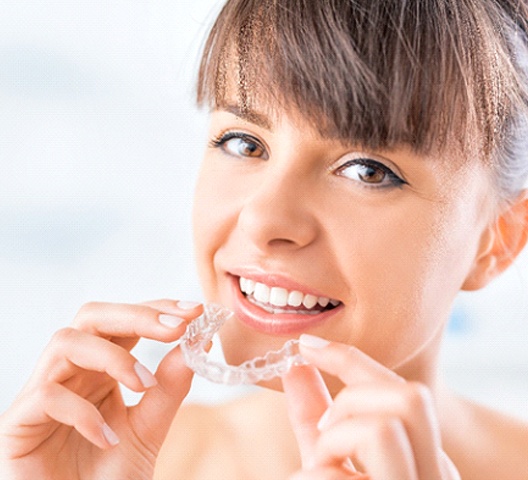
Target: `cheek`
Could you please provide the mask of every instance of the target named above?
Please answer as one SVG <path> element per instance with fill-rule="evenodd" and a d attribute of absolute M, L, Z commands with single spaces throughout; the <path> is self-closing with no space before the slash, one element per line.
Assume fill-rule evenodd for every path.
<path fill-rule="evenodd" d="M 211 168 L 210 162 L 205 160 L 199 174 L 196 186 L 193 207 L 193 228 L 195 257 L 200 278 L 207 298 L 215 298 L 209 291 L 215 286 L 214 255 L 226 241 L 236 221 L 236 200 L 233 194 L 234 187 L 228 178 L 219 177 L 220 173 Z"/>
<path fill-rule="evenodd" d="M 217 228 L 215 224 L 218 219 L 215 209 L 215 194 L 209 189 L 210 182 L 203 165 L 196 184 L 193 208 L 193 221 L 194 253 L 198 271 L 204 293 L 207 299 L 211 298 L 210 288 L 214 285 L 213 276 L 212 252 L 214 251 L 214 246 L 217 242 L 216 234 Z"/>
<path fill-rule="evenodd" d="M 388 366 L 399 364 L 414 353 L 438 332 L 448 318 L 452 303 L 472 262 L 477 236 L 465 213 L 451 205 L 434 205 L 416 200 L 413 204 L 395 205 L 384 209 L 382 214 L 361 219 L 364 228 L 348 232 L 348 238 L 353 239 L 354 245 L 342 243 L 342 266 L 346 271 L 357 301 L 354 307 L 353 342 L 359 342 L 363 349 Z"/>

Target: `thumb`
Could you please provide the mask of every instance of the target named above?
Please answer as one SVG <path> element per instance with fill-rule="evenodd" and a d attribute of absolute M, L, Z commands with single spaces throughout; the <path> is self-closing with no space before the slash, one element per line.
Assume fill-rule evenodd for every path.
<path fill-rule="evenodd" d="M 332 403 L 332 399 L 318 369 L 311 365 L 293 366 L 282 378 L 283 386 L 287 401 L 288 413 L 300 451 L 303 468 L 312 468 L 316 442 L 320 434 L 317 425 L 322 415 Z"/>
<path fill-rule="evenodd" d="M 167 354 L 160 364 L 155 374 L 158 384 L 147 390 L 140 402 L 129 410 L 130 421 L 138 437 L 144 444 L 152 446 L 153 450 L 157 452 L 161 447 L 173 420 L 180 406 L 190 389 L 193 373 L 184 363 L 180 347 L 178 346 Z"/>

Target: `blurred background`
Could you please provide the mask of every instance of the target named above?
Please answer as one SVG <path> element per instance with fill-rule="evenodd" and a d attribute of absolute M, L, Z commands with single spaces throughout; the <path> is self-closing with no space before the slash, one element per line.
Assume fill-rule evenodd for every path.
<path fill-rule="evenodd" d="M 193 185 L 205 141 L 206 116 L 194 107 L 193 86 L 198 54 L 208 25 L 222 3 L 216 0 L 78 0 L 71 2 L 52 0 L 3 0 L 0 10 L 0 218 L 0 411 L 6 409 L 29 375 L 53 331 L 69 324 L 80 306 L 88 301 L 136 302 L 163 297 L 202 300 L 193 261 L 190 220 Z M 462 394 L 528 419 L 528 255 L 526 250 L 513 269 L 484 291 L 461 295 L 455 306 L 442 355 L 443 370 L 450 384 Z M 224 401 L 246 390 L 217 386 L 197 378 L 188 401 Z M 142 340 L 136 355 L 153 369 L 166 347 Z M 130 403 L 138 398 L 127 392 Z"/>

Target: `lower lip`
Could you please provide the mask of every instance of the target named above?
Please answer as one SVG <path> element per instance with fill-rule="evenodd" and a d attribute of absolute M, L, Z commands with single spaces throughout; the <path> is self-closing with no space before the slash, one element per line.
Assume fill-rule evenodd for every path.
<path fill-rule="evenodd" d="M 234 311 L 236 317 L 244 324 L 257 331 L 267 334 L 279 336 L 291 336 L 298 335 L 325 322 L 341 310 L 343 306 L 342 304 L 333 309 L 324 311 L 319 314 L 312 315 L 306 314 L 273 314 L 266 311 L 247 300 L 240 290 L 238 284 L 238 278 L 233 278 L 233 287 L 235 300 Z"/>

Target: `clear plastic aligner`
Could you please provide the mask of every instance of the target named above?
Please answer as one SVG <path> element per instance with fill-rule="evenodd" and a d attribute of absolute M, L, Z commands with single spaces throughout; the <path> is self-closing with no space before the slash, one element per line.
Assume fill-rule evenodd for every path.
<path fill-rule="evenodd" d="M 237 366 L 224 364 L 210 360 L 205 349 L 214 335 L 229 318 L 233 315 L 232 311 L 218 304 L 206 304 L 202 315 L 190 323 L 181 339 L 181 347 L 185 363 L 197 374 L 213 382 L 230 385 L 253 384 L 263 380 L 268 380 L 284 374 L 294 365 L 301 365 L 307 363 L 299 353 L 297 340 L 288 340 L 279 351 L 271 351 L 262 356 L 247 361 Z"/>

